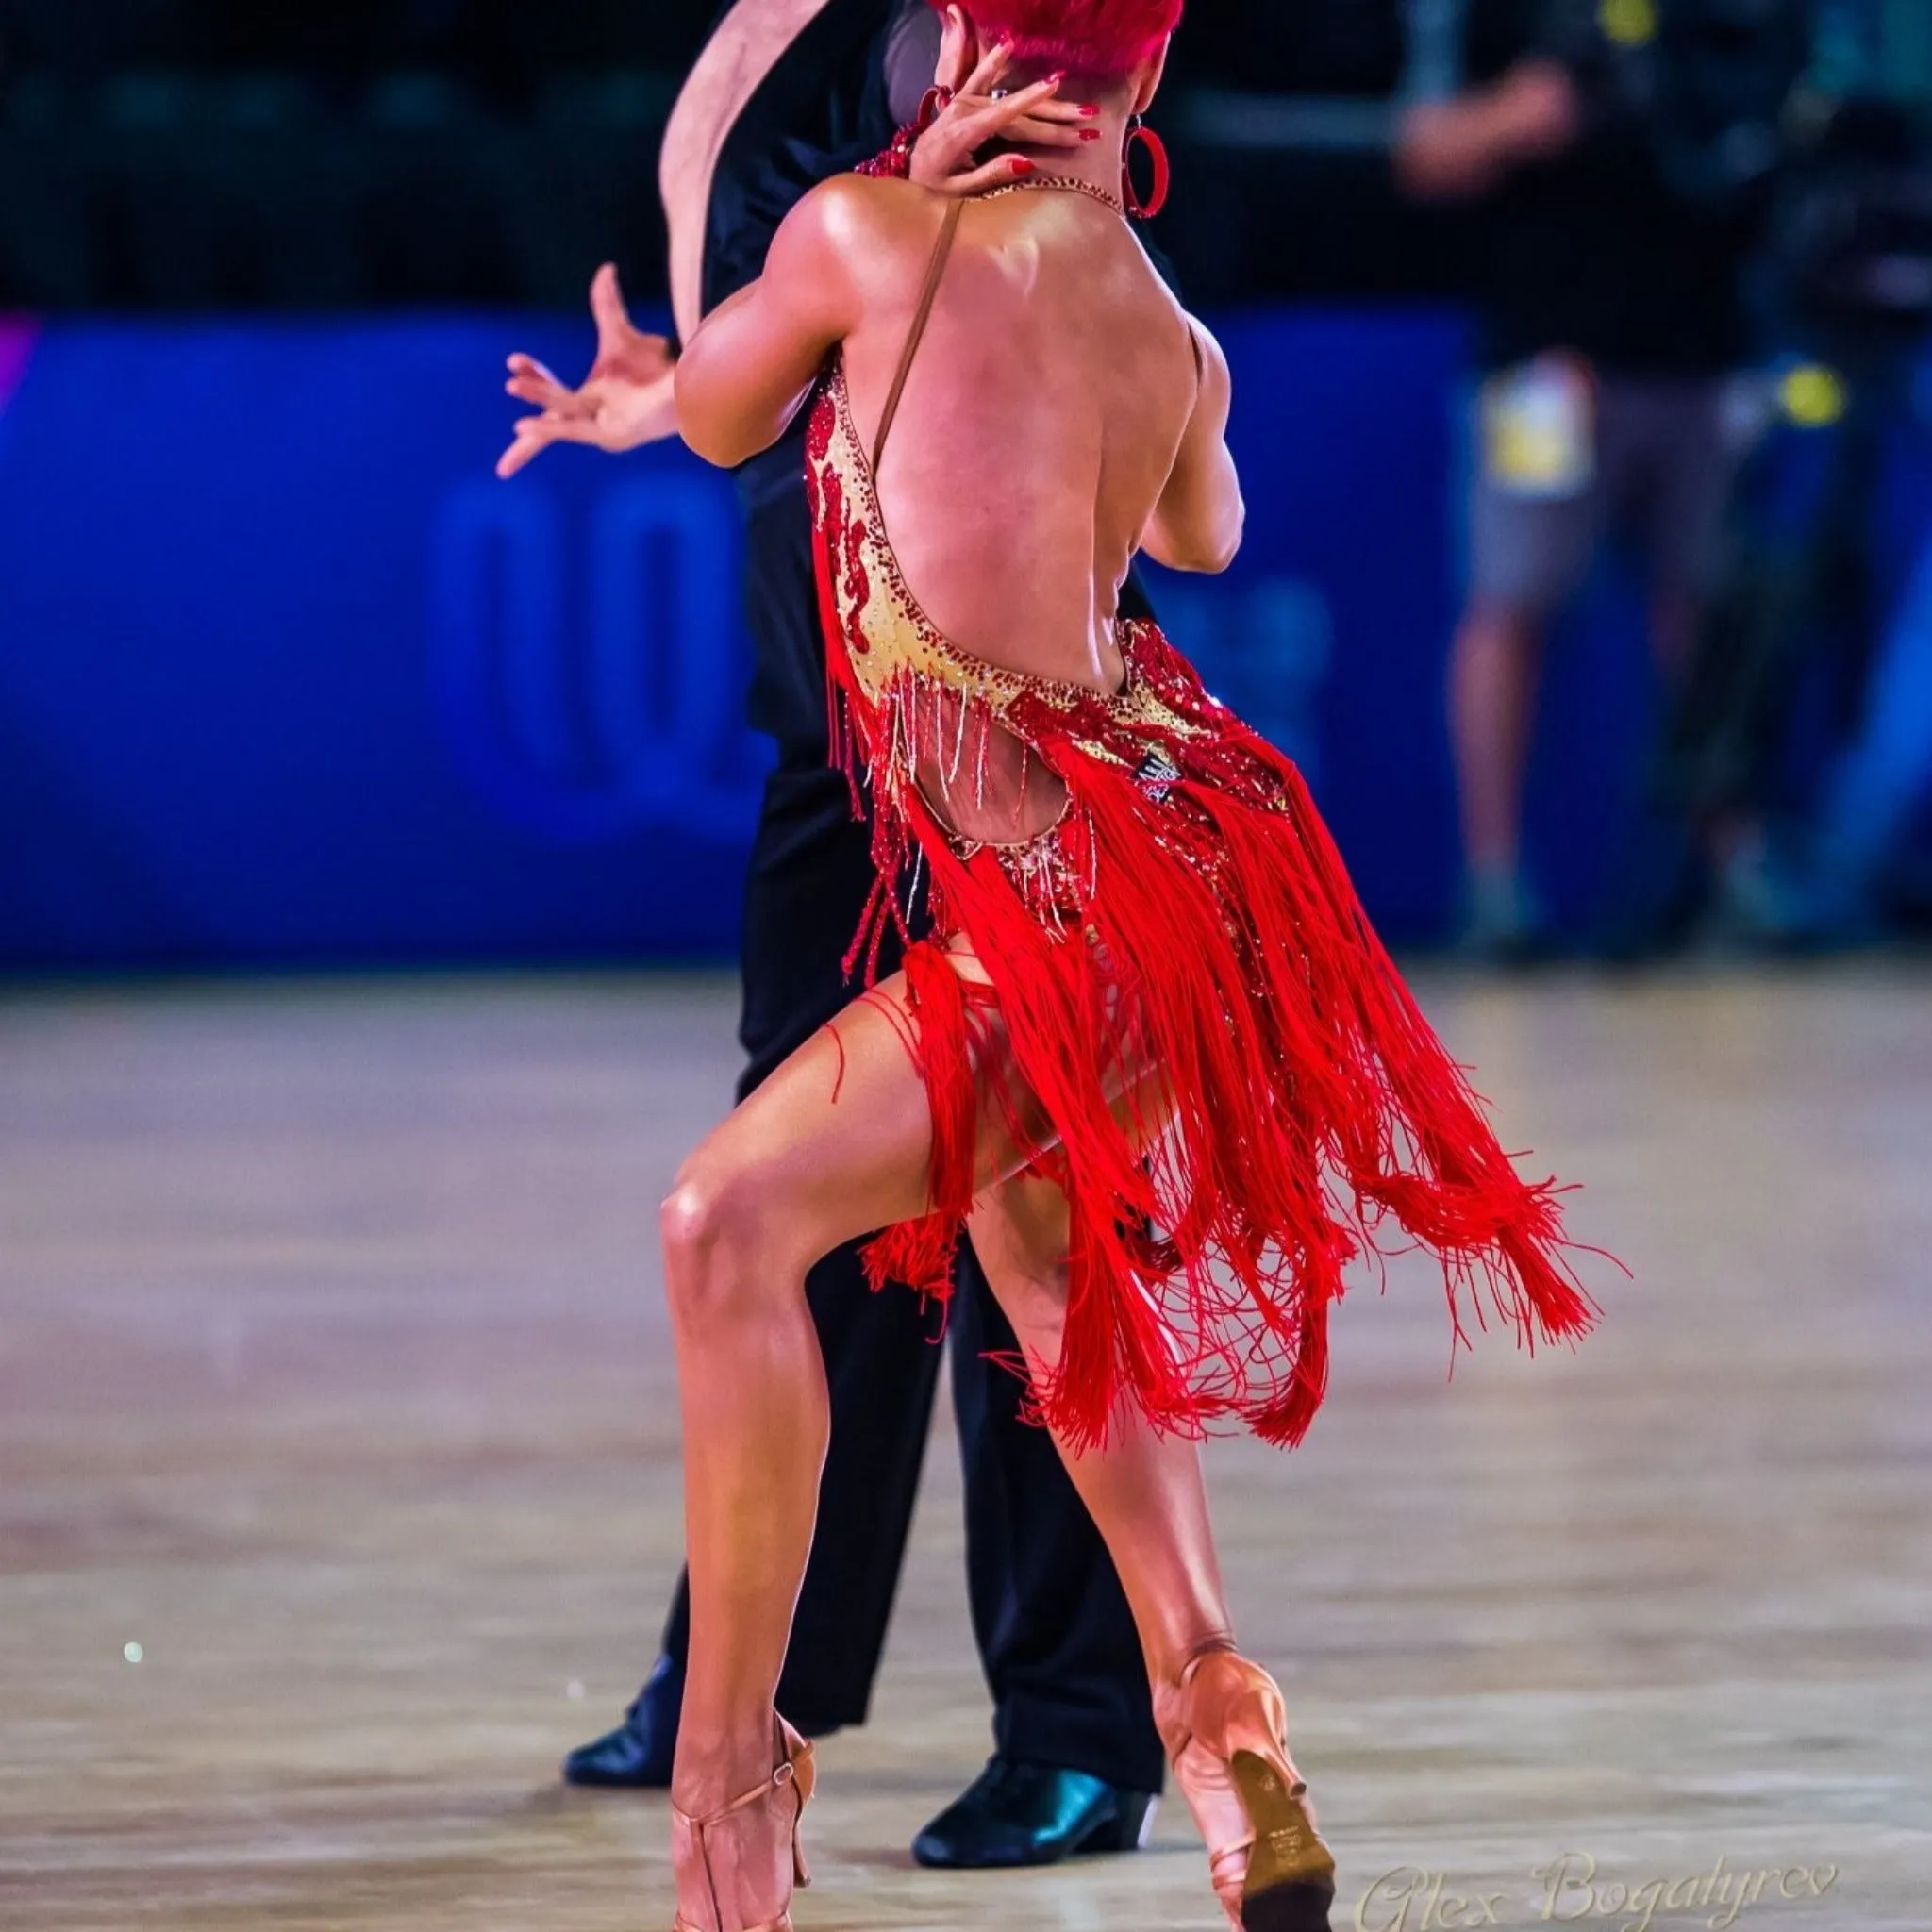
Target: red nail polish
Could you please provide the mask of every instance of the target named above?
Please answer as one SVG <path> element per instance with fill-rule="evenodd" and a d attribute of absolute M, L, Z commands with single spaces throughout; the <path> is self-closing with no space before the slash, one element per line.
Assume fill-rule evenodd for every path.
<path fill-rule="evenodd" d="M 1100 111 L 1098 105 L 1090 103 L 1080 105 L 1078 111 L 1083 118 L 1096 118 Z"/>
<path fill-rule="evenodd" d="M 1081 140 L 1087 142 L 1097 142 L 1102 137 L 1099 129 L 1080 129 L 1079 133 Z"/>
<path fill-rule="evenodd" d="M 1015 176 L 1024 177 L 1036 173 L 1036 163 L 1026 158 L 1015 158 L 1011 164 L 1011 171 Z"/>
<path fill-rule="evenodd" d="M 1050 85 L 1056 88 L 1063 84 L 1067 76 L 1066 72 L 1062 70 L 1054 73 L 1048 77 Z"/>

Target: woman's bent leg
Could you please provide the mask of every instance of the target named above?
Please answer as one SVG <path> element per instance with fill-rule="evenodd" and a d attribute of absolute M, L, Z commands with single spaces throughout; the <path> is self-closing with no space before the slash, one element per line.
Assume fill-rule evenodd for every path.
<path fill-rule="evenodd" d="M 1272 1678 L 1236 1654 L 1196 1442 L 1158 1432 L 1140 1418 L 1120 1418 L 1107 1445 L 1078 1455 L 1059 1444 L 1069 1474 L 1108 1544 L 1133 1609 L 1147 1660 L 1158 1726 L 1209 1852 L 1211 1879 L 1233 1924 L 1246 1932 L 1313 1932 L 1327 1926 L 1335 1869 L 1287 1750 L 1283 1704 Z M 1059 1358 L 1067 1286 L 1067 1217 L 1064 1197 L 1048 1182 L 1017 1178 L 991 1191 L 970 1223 L 974 1248 L 1029 1359 L 1051 1369 Z"/>
<path fill-rule="evenodd" d="M 1134 1614 L 1154 1685 L 1175 1681 L 1193 1656 L 1232 1642 L 1230 1620 L 1214 1541 L 1197 1443 L 1158 1431 L 1137 1418 L 1123 1418 L 1106 1447 L 1080 1456 L 1061 1448 L 1069 1474 L 1113 1555 Z M 974 1249 L 1027 1357 L 1049 1365 L 1058 1362 L 1066 1292 L 1066 1217 L 1064 1198 L 1051 1182 L 1019 1178 L 994 1190 L 970 1223 Z"/>

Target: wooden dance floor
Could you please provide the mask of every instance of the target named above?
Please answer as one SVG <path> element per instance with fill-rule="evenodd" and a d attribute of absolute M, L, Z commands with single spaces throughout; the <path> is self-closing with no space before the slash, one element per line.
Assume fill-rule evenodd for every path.
<path fill-rule="evenodd" d="M 680 1544 L 676 1407 L 654 1242 L 655 1207 L 681 1151 L 717 1114 L 736 1067 L 725 981 L 635 978 L 12 994 L 0 1003 L 0 1925 L 7 1932 L 663 1932 L 672 1915 L 662 1801 L 566 1792 L 554 1774 L 562 1752 L 615 1721 L 649 1662 Z M 1646 983 L 1424 981 L 1427 1003 L 1537 1165 L 1585 1180 L 1574 1228 L 1628 1259 L 1635 1282 L 1602 1277 L 1608 1325 L 1583 1354 L 1527 1362 L 1497 1336 L 1448 1381 L 1441 1291 L 1408 1260 L 1351 1296 L 1339 1326 L 1333 1403 L 1301 1454 L 1220 1444 L 1211 1465 L 1242 1634 L 1288 1688 L 1296 1744 L 1342 1867 L 1336 1927 L 1641 1924 L 1791 1932 L 1925 1932 L 1932 1903 L 1932 985 L 1907 968 L 1828 974 L 1692 976 Z M 963 1599 L 958 1468 L 940 1441 L 871 1728 L 829 1742 L 799 1932 L 941 1927 L 1135 1932 L 1217 1926 L 1191 1826 L 1170 1802 L 1146 1856 L 997 1878 L 919 1874 L 905 1848 L 991 1748 Z"/>

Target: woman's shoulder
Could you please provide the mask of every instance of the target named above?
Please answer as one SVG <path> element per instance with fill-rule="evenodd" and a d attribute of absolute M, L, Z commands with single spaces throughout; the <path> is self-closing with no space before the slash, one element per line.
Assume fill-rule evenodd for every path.
<path fill-rule="evenodd" d="M 817 185 L 791 208 L 774 236 L 764 270 L 766 284 L 809 295 L 814 304 L 846 309 L 866 305 L 882 287 L 895 286 L 917 275 L 916 262 L 929 247 L 938 224 L 934 209 L 941 198 L 910 183 L 844 175 Z"/>
<path fill-rule="evenodd" d="M 874 264 L 883 253 L 890 257 L 902 248 L 929 247 L 944 199 L 924 187 L 898 179 L 842 173 L 817 185 L 801 199 L 786 221 L 823 247 L 857 265 Z"/>

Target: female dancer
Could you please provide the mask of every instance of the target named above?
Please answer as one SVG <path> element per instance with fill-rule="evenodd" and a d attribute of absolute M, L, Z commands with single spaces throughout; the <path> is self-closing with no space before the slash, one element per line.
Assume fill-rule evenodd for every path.
<path fill-rule="evenodd" d="M 873 1229 L 875 1274 L 943 1295 L 964 1227 L 1020 1337 L 1037 1405 L 1117 1562 L 1141 1631 L 1162 1735 L 1209 1849 L 1214 1888 L 1245 1932 L 1325 1927 L 1334 1873 L 1287 1748 L 1280 1691 L 1233 1647 L 1194 1441 L 1217 1418 L 1237 1417 L 1284 1445 L 1304 1435 L 1325 1388 L 1327 1307 L 1386 1215 L 1442 1257 L 1454 1323 L 1488 1300 L 1532 1341 L 1583 1333 L 1591 1308 L 1564 1268 L 1553 1185 L 1524 1185 L 1375 941 L 1297 774 L 1209 696 L 1152 624 L 1120 622 L 1115 598 L 1137 549 L 1178 569 L 1221 570 L 1239 547 L 1243 508 L 1224 437 L 1231 385 L 1218 345 L 1173 302 L 1123 220 L 1122 159 L 1157 89 L 1182 0 L 970 0 L 949 10 L 937 142 L 1007 148 L 939 193 L 900 179 L 842 177 L 810 193 L 778 231 L 763 278 L 720 308 L 691 341 L 675 376 L 680 429 L 702 457 L 733 465 L 772 443 L 802 407 L 813 409 L 808 449 L 839 741 L 870 787 L 879 882 L 855 966 L 923 884 L 938 930 L 751 1097 L 690 1159 L 663 1210 L 663 1233 L 684 1408 L 693 1639 L 673 1797 L 680 1932 L 785 1932 L 811 1753 L 772 1710 L 826 1448 L 826 1389 L 801 1282 L 820 1255 Z"/>

